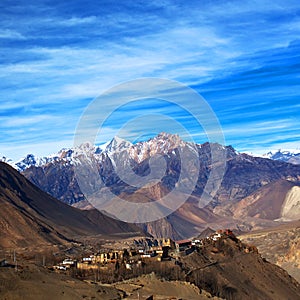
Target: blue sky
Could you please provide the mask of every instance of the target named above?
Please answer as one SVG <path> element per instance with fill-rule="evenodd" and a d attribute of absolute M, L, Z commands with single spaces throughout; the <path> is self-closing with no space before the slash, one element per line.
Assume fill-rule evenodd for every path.
<path fill-rule="evenodd" d="M 0 153 L 16 160 L 28 153 L 46 155 L 62 148 L 72 146 L 74 133 L 79 119 L 87 106 L 93 99 L 114 85 L 141 77 L 159 77 L 175 80 L 193 88 L 207 100 L 218 118 L 223 129 L 226 143 L 234 146 L 237 150 L 259 153 L 269 149 L 300 148 L 300 6 L 299 1 L 93 1 L 11 1 L 1 0 L 0 5 L 0 130 L 1 134 Z M 121 114 L 117 121 L 106 122 L 98 142 L 105 142 L 113 136 L 122 122 L 127 122 L 134 115 L 139 116 L 153 111 L 171 117 L 181 117 L 182 123 L 198 142 L 205 142 L 205 137 L 191 119 L 171 106 L 155 102 L 152 106 L 130 107 Z M 152 133 L 145 133 L 136 126 L 127 129 L 128 137 L 148 138 Z M 173 127 L 155 122 L 156 130 L 171 131 Z"/>

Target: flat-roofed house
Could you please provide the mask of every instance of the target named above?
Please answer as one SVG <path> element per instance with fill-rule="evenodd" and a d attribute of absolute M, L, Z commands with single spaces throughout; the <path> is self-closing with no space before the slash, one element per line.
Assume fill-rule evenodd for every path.
<path fill-rule="evenodd" d="M 175 241 L 175 246 L 177 251 L 179 252 L 184 251 L 191 247 L 192 246 L 192 242 L 193 241 L 185 239 L 187 240 L 183 240 Z"/>

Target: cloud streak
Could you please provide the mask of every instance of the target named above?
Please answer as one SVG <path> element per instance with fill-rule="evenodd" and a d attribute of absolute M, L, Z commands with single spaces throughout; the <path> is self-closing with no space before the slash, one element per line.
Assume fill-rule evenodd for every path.
<path fill-rule="evenodd" d="M 1 155 L 7 151 L 16 159 L 31 147 L 47 154 L 45 149 L 56 149 L 70 144 L 79 118 L 90 101 L 104 91 L 116 84 L 141 77 L 159 77 L 173 79 L 191 86 L 204 96 L 218 116 L 229 144 L 244 150 L 279 147 L 288 143 L 298 143 L 300 130 L 299 109 L 300 21 L 299 14 L 300 8 L 297 1 L 289 1 L 282 6 L 282 1 L 245 1 L 242 6 L 238 1 L 216 1 L 212 2 L 186 1 L 158 1 L 142 3 L 135 1 L 127 1 L 116 4 L 103 0 L 100 4 L 88 0 L 84 2 L 77 1 L 71 5 L 64 2 L 31 1 L 27 6 L 20 1 L 5 1 L 1 3 L 0 18 L 0 58 L 0 83 L 1 115 L 4 120 L 0 125 L 3 137 L 0 144 Z M 177 115 L 199 141 L 204 142 L 205 137 L 186 115 Z M 113 124 L 107 124 L 107 132 L 126 121 L 129 116 L 140 113 L 138 109 L 126 114 Z M 155 125 L 163 131 L 169 128 L 163 123 Z M 162 114 L 173 108 L 159 107 Z M 271 126 L 265 126 L 265 133 L 260 126 L 266 122 Z M 50 141 L 49 147 L 40 147 Z M 57 138 L 57 144 L 51 142 Z"/>

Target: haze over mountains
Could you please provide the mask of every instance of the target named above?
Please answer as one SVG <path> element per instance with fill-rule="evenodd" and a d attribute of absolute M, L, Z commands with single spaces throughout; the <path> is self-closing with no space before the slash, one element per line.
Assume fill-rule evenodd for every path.
<path fill-rule="evenodd" d="M 156 201 L 174 189 L 181 169 L 179 153 L 179 149 L 188 149 L 192 153 L 196 150 L 200 163 L 199 174 L 195 190 L 186 203 L 171 215 L 155 222 L 145 223 L 142 228 L 157 237 L 168 236 L 175 238 L 189 237 L 199 233 L 209 225 L 213 228 L 226 227 L 235 228 L 240 231 L 245 231 L 277 225 L 278 220 L 287 221 L 299 218 L 299 196 L 300 166 L 280 161 L 237 153 L 231 146 L 224 147 L 220 145 L 207 143 L 200 145 L 184 142 L 179 136 L 163 133 L 148 141 L 133 144 L 119 138 L 114 138 L 111 142 L 100 148 L 87 143 L 75 149 L 63 149 L 58 154 L 41 159 L 36 159 L 30 155 L 15 165 L 31 182 L 54 197 L 68 204 L 84 209 L 92 209 L 91 205 L 87 202 L 77 183 L 74 172 L 74 166 L 82 163 L 82 155 L 97 166 L 99 173 L 105 184 L 115 194 L 128 201 L 137 202 L 143 202 Z M 157 154 L 162 155 L 166 162 L 166 171 L 160 183 L 150 187 L 133 187 L 125 183 L 116 172 L 116 165 L 121 164 L 134 170 L 134 173 L 142 178 L 151 173 L 148 161 Z M 226 157 L 226 168 L 223 180 L 217 192 L 206 196 L 211 197 L 211 204 L 201 209 L 198 204 L 212 167 L 211 147 Z M 192 163 L 185 174 L 186 180 L 197 170 Z M 99 190 L 99 197 L 104 194 L 104 190 Z"/>

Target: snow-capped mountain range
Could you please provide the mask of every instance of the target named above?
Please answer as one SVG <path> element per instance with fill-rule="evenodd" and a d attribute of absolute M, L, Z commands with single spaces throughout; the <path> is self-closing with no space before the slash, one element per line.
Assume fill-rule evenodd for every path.
<path fill-rule="evenodd" d="M 26 157 L 22 158 L 19 160 L 14 162 L 13 160 L 3 156 L 0 159 L 0 161 L 5 162 L 9 164 L 20 172 L 24 171 L 30 167 L 33 166 L 37 167 L 45 165 L 49 163 L 55 163 L 53 162 L 63 161 L 66 163 L 72 163 L 72 162 L 74 158 L 74 149 L 72 148 L 68 149 L 64 148 L 57 153 L 42 157 L 35 156 L 34 154 L 27 154 Z M 96 155 L 98 150 L 98 149 L 94 147 L 93 146 Z M 79 150 L 80 148 L 76 149 Z"/>
<path fill-rule="evenodd" d="M 4 156 L 0 156 L 0 160 L 9 164 L 20 172 L 22 172 L 32 166 L 38 167 L 46 165 L 50 163 L 60 162 L 66 164 L 74 164 L 79 162 L 79 157 L 84 154 L 100 162 L 102 155 L 112 157 L 114 153 L 119 153 L 127 149 L 130 157 L 139 163 L 151 155 L 159 153 L 161 154 L 165 154 L 179 146 L 191 146 L 191 144 L 183 141 L 179 136 L 166 133 L 160 133 L 159 135 L 145 142 L 140 142 L 136 144 L 133 144 L 123 139 L 116 136 L 111 141 L 99 146 L 95 146 L 87 142 L 75 148 L 62 148 L 59 152 L 43 157 L 38 157 L 33 154 L 29 154 L 25 157 L 15 162 L 11 159 Z M 259 157 L 282 161 L 294 164 L 300 164 L 300 149 L 294 150 L 284 150 L 270 151 L 262 155 L 256 155 L 250 152 L 250 156 Z"/>
<path fill-rule="evenodd" d="M 292 150 L 284 150 L 270 151 L 262 156 L 262 157 L 271 159 L 276 160 L 282 161 L 295 164 L 300 164 L 300 149 L 294 149 Z"/>
<path fill-rule="evenodd" d="M 90 143 L 86 143 L 76 148 L 63 148 L 57 153 L 52 154 L 44 157 L 38 157 L 33 154 L 29 154 L 19 160 L 15 162 L 7 157 L 3 156 L 0 160 L 9 164 L 20 172 L 22 172 L 32 166 L 39 167 L 49 164 L 49 163 L 62 162 L 65 164 L 73 164 L 80 155 L 84 153 L 88 153 L 96 158 L 99 154 L 104 151 L 99 147 L 92 146 Z"/>
<path fill-rule="evenodd" d="M 127 149 L 130 157 L 139 163 L 151 155 L 159 153 L 161 154 L 165 154 L 171 150 L 179 146 L 188 145 L 192 147 L 190 143 L 182 141 L 179 136 L 166 133 L 160 133 L 159 135 L 145 142 L 138 142 L 137 144 L 133 144 L 119 137 L 114 137 L 111 141 L 99 146 L 95 146 L 88 142 L 81 145 L 75 148 L 62 148 L 59 152 L 43 157 L 38 157 L 33 154 L 29 154 L 25 157 L 15 162 L 12 160 L 4 156 L 0 156 L 0 160 L 9 164 L 20 172 L 22 172 L 32 166 L 39 167 L 52 163 L 56 163 L 58 162 L 66 164 L 73 164 L 80 163 L 80 156 L 85 155 L 99 161 L 105 156 L 111 157 L 115 154 L 119 153 Z"/>

